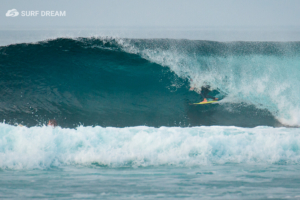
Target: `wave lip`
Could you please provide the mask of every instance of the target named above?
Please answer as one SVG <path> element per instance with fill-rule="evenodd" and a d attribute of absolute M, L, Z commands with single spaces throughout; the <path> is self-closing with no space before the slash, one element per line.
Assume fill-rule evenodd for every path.
<path fill-rule="evenodd" d="M 1 97 L 0 110 L 2 114 L 0 120 L 11 124 L 20 123 L 29 126 L 44 124 L 47 120 L 55 118 L 62 127 L 75 127 L 80 124 L 121 127 L 145 125 L 158 127 L 167 126 L 229 125 L 247 127 L 253 127 L 261 125 L 278 127 L 283 125 L 292 126 L 299 126 L 299 79 L 300 75 L 299 66 L 299 42 L 276 43 L 272 42 L 240 42 L 224 43 L 220 42 L 164 39 L 127 39 L 103 37 L 104 38 L 60 38 L 36 43 L 11 45 L 0 48 L 0 58 L 2 62 L 0 66 L 0 89 Z M 217 105 L 209 105 L 196 108 L 189 105 L 188 100 L 192 103 L 201 101 L 201 97 L 195 92 L 189 92 L 190 85 L 199 90 L 203 84 L 210 84 L 218 98 L 226 98 Z M 289 66 L 289 70 L 285 70 L 285 66 Z"/>
<path fill-rule="evenodd" d="M 229 100 L 237 101 L 251 105 L 259 109 L 267 109 L 279 122 L 288 126 L 299 126 L 300 118 L 299 92 L 300 76 L 299 64 L 300 56 L 300 42 L 228 42 L 228 43 L 209 41 L 197 41 L 160 39 L 162 40 L 133 40 L 128 42 L 123 45 L 126 52 L 137 54 L 146 59 L 163 66 L 167 67 L 179 77 L 185 79 L 192 80 L 190 85 L 200 91 L 201 86 L 206 85 L 210 85 L 213 89 L 217 90 Z"/>
<path fill-rule="evenodd" d="M 294 128 L 275 128 L 267 127 L 245 128 L 216 126 L 208 127 L 196 127 L 190 128 L 168 127 L 155 128 L 143 126 L 139 127 L 117 128 L 110 127 L 106 128 L 100 127 L 85 127 L 81 126 L 76 129 L 68 129 L 45 127 L 16 127 L 5 124 L 0 124 L 0 169 L 28 169 L 57 167 L 67 165 L 82 165 L 87 166 L 96 165 L 110 167 L 139 167 L 169 165 L 181 167 L 201 166 L 204 165 L 233 163 L 260 164 L 299 164 L 300 160 L 300 141 L 299 130 Z"/>

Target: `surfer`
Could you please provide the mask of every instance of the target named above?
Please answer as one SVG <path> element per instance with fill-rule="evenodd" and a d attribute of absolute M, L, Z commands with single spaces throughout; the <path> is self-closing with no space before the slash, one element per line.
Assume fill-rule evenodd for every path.
<path fill-rule="evenodd" d="M 202 86 L 201 88 L 200 95 L 205 99 L 200 103 L 203 103 L 207 102 L 207 98 L 210 98 L 214 100 L 215 101 L 219 100 L 218 99 L 218 98 L 208 95 L 209 92 L 211 92 L 210 87 L 209 85 L 205 85 L 207 86 Z M 192 91 L 196 88 L 192 87 L 188 90 Z"/>

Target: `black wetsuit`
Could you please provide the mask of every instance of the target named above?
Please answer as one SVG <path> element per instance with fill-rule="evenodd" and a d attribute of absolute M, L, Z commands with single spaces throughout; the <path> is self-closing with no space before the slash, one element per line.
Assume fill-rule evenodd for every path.
<path fill-rule="evenodd" d="M 201 89 L 200 95 L 204 98 L 208 98 L 215 99 L 215 97 L 213 97 L 207 94 L 210 92 L 211 92 L 210 87 L 211 86 L 202 86 Z"/>

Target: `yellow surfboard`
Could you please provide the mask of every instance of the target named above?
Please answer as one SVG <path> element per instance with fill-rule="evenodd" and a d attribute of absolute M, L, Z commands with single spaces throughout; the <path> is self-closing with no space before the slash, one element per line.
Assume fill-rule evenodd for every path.
<path fill-rule="evenodd" d="M 196 105 L 203 104 L 208 104 L 216 102 L 218 102 L 218 100 L 214 100 L 212 101 L 202 102 L 196 103 L 192 103 Z"/>

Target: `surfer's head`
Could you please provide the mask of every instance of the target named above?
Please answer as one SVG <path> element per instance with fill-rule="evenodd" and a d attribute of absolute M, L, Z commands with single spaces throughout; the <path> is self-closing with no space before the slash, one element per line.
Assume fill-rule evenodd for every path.
<path fill-rule="evenodd" d="M 54 119 L 50 119 L 48 123 L 48 126 L 51 126 L 56 127 L 57 125 L 57 121 Z"/>
<path fill-rule="evenodd" d="M 210 85 L 204 85 L 200 88 L 203 90 L 205 89 L 210 90 L 211 86 L 210 88 Z"/>
<path fill-rule="evenodd" d="M 209 83 L 210 82 L 204 81 L 202 85 L 203 89 L 204 88 L 210 89 L 211 87 Z"/>

